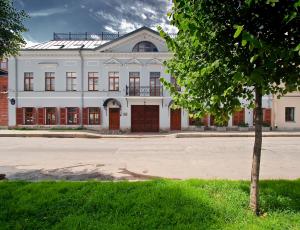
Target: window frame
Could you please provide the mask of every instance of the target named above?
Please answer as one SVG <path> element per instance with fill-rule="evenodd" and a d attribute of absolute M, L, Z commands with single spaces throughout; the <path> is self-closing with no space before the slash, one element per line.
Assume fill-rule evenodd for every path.
<path fill-rule="evenodd" d="M 100 108 L 98 107 L 89 107 L 88 110 L 88 124 L 91 125 L 99 125 L 100 123 Z M 98 118 L 95 117 L 98 116 Z M 92 114 L 92 118 L 91 116 Z"/>
<path fill-rule="evenodd" d="M 33 72 L 24 72 L 24 91 L 32 91 L 34 90 L 33 79 L 34 81 Z M 27 83 L 28 80 L 28 85 Z"/>
<path fill-rule="evenodd" d="M 141 90 L 140 83 L 140 72 L 129 72 L 129 96 L 140 96 L 140 88 Z M 130 80 L 133 80 L 133 88 L 132 85 L 132 81 Z"/>
<path fill-rule="evenodd" d="M 119 72 L 112 72 L 114 71 L 108 73 L 109 78 L 108 79 L 108 85 L 109 91 L 118 91 L 120 90 L 119 79 Z M 113 82 L 111 86 L 111 80 L 112 78 L 112 82 Z M 117 82 L 117 86 L 116 88 L 116 84 Z"/>
<path fill-rule="evenodd" d="M 99 91 L 98 87 L 99 77 L 99 73 L 97 72 L 88 72 L 88 91 Z M 90 81 L 92 81 L 92 84 L 90 84 Z M 89 87 L 92 86 L 91 88 Z"/>
<path fill-rule="evenodd" d="M 285 122 L 295 122 L 295 107 L 285 107 Z M 291 112 L 293 113 L 288 113 Z"/>
<path fill-rule="evenodd" d="M 160 82 L 161 72 L 150 72 L 150 96 L 160 96 L 160 90 L 161 84 Z M 154 82 L 154 85 L 151 84 Z"/>
<path fill-rule="evenodd" d="M 67 116 L 67 120 L 66 124 L 69 125 L 77 125 L 79 121 L 79 117 L 78 108 L 76 107 L 67 107 L 66 110 Z M 72 122 L 70 122 L 69 116 L 71 116 L 72 114 Z M 73 111 L 68 111 L 70 110 L 75 110 Z"/>
<path fill-rule="evenodd" d="M 24 110 L 24 125 L 35 125 L 35 108 L 33 107 L 25 107 Z M 28 110 L 30 109 L 33 110 L 29 112 Z M 27 119 L 28 117 L 32 119 Z"/>
<path fill-rule="evenodd" d="M 77 77 L 76 72 L 66 72 L 66 91 L 77 91 Z M 69 80 L 71 82 L 70 84 L 72 85 L 69 85 Z"/>
<path fill-rule="evenodd" d="M 148 41 L 139 41 L 141 42 L 136 43 L 132 49 L 132 52 L 158 52 L 158 49 L 157 48 L 152 42 Z"/>
<path fill-rule="evenodd" d="M 45 124 L 48 125 L 56 125 L 57 123 L 57 111 L 55 107 L 46 107 L 45 110 Z M 48 114 L 52 115 L 51 116 L 51 118 L 50 121 L 48 118 Z M 54 110 L 51 112 L 49 112 L 49 110 Z M 54 115 L 54 121 L 52 117 L 52 116 Z M 48 122 L 49 120 L 50 122 Z"/>
<path fill-rule="evenodd" d="M 45 72 L 45 91 L 55 91 L 55 72 Z M 49 89 L 47 86 L 49 85 Z M 49 80 L 49 84 L 48 83 Z"/>

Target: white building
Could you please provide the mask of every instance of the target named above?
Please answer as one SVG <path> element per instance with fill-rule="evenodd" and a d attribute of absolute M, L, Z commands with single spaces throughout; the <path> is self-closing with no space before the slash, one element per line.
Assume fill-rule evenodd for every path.
<path fill-rule="evenodd" d="M 164 40 L 160 37 L 158 33 L 146 27 L 143 27 L 120 37 L 102 33 L 97 35 L 83 34 L 75 39 L 76 35 L 72 34 L 60 35 L 56 35 L 54 40 L 21 50 L 19 56 L 10 58 L 9 63 L 9 126 L 44 126 L 48 127 L 59 126 L 75 127 L 80 126 L 96 129 L 102 129 L 121 130 L 137 132 L 157 132 L 161 130 L 173 130 L 188 129 L 193 123 L 189 118 L 188 112 L 184 110 L 175 110 L 169 109 L 172 101 L 168 93 L 161 85 L 159 78 L 163 77 L 171 81 L 170 75 L 166 74 L 162 62 L 171 57 Z M 243 122 L 253 126 L 253 112 L 247 109 L 239 113 L 235 114 L 227 125 L 231 127 Z M 272 108 L 272 97 L 265 97 L 263 101 L 265 108 Z M 203 121 L 207 126 L 214 125 L 213 119 L 208 118 Z"/>

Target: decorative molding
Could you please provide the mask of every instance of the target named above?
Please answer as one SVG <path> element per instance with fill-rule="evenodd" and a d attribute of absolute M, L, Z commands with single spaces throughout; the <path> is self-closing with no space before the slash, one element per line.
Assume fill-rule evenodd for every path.
<path fill-rule="evenodd" d="M 162 61 L 156 58 L 154 58 L 146 62 L 146 65 L 161 65 L 164 63 Z"/>
<path fill-rule="evenodd" d="M 141 63 L 138 59 L 134 58 L 132 59 L 131 59 L 125 64 L 128 65 L 141 65 L 144 63 Z"/>
<path fill-rule="evenodd" d="M 115 65 L 115 64 L 119 65 L 123 64 L 121 62 L 114 58 L 111 58 L 103 63 L 106 65 Z"/>
<path fill-rule="evenodd" d="M 56 62 L 40 62 L 37 64 L 44 68 L 56 68 L 59 64 Z"/>

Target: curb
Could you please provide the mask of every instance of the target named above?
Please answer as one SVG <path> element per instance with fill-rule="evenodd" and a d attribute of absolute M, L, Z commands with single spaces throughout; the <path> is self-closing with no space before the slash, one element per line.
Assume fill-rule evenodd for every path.
<path fill-rule="evenodd" d="M 85 138 L 89 139 L 116 138 L 122 138 L 126 139 L 133 138 L 164 138 L 168 136 L 166 135 L 141 135 L 137 136 L 131 135 L 133 136 L 123 135 L 102 135 L 82 134 L 68 134 L 64 133 L 60 134 L 53 134 L 49 133 L 43 134 L 31 133 L 33 134 L 28 133 L 24 134 L 20 133 L 16 134 L 0 134 L 0 137 L 21 137 L 25 138 L 28 137 L 28 138 L 32 137 L 51 138 Z"/>
<path fill-rule="evenodd" d="M 53 138 L 92 138 L 96 139 L 98 138 L 102 138 L 102 136 L 91 135 L 87 134 L 0 134 L 0 137 L 36 137 Z"/>
<path fill-rule="evenodd" d="M 253 134 L 199 134 L 179 134 L 181 133 L 175 135 L 176 138 L 199 138 L 216 137 L 255 137 L 255 135 Z M 262 137 L 300 137 L 300 134 L 264 134 L 263 132 Z"/>
<path fill-rule="evenodd" d="M 30 137 L 53 138 L 79 138 L 96 139 L 107 138 L 129 139 L 148 138 L 167 138 L 165 137 L 172 138 L 200 138 L 223 137 L 254 137 L 254 133 L 243 133 L 245 134 L 237 133 L 239 134 L 231 133 L 187 133 L 183 133 L 160 135 L 103 135 L 99 134 L 77 133 L 41 133 L 43 134 L 35 133 L 1 133 L 0 137 L 26 137 L 30 138 Z M 263 133 L 262 137 L 300 137 L 300 133 L 287 133 L 283 134 L 277 133 Z"/>

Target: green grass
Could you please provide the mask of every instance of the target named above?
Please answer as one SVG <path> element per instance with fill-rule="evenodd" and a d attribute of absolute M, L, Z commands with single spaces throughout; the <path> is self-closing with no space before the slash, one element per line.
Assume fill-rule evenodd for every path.
<path fill-rule="evenodd" d="M 0 182 L 0 229 L 129 229 L 269 229 L 300 229 L 300 180 L 288 181 L 283 180 L 261 181 L 261 204 L 264 214 L 259 217 L 254 216 L 248 208 L 249 183 L 244 181 L 198 180 L 177 181 L 163 180 L 156 180 L 143 182 L 4 182 Z"/>

